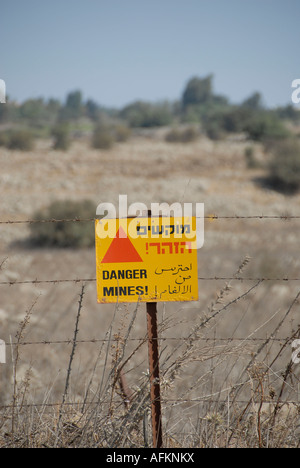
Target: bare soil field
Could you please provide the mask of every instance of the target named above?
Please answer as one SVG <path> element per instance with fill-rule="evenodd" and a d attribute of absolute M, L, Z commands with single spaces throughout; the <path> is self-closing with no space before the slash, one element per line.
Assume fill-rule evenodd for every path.
<path fill-rule="evenodd" d="M 298 406 L 300 365 L 295 365 L 285 374 L 292 357 L 291 337 L 299 327 L 299 301 L 293 302 L 300 290 L 300 236 L 300 220 L 246 218 L 205 220 L 205 242 L 198 254 L 199 302 L 158 304 L 160 335 L 164 438 L 166 446 L 203 445 L 230 446 L 265 446 L 278 433 L 278 445 L 296 445 L 298 417 L 294 417 L 293 428 L 288 427 L 277 411 L 272 425 L 266 425 L 262 407 L 254 415 L 254 428 L 249 438 L 237 432 L 230 438 L 229 419 L 237 414 L 231 403 L 233 396 L 243 409 L 251 402 L 248 412 L 258 403 L 283 401 L 294 416 Z M 1 293 L 0 316 L 1 338 L 6 342 L 7 364 L 0 364 L 0 404 L 7 408 L 15 407 L 25 387 L 27 406 L 49 404 L 48 410 L 59 413 L 49 405 L 61 402 L 69 372 L 68 402 L 79 402 L 96 397 L 109 380 L 111 392 L 104 395 L 112 417 L 118 412 L 118 425 L 126 415 L 120 391 L 115 388 L 111 371 L 121 355 L 128 385 L 136 395 L 140 394 L 148 368 L 147 344 L 141 341 L 146 333 L 145 305 L 97 305 L 95 281 L 86 281 L 72 370 L 68 369 L 82 282 L 34 283 L 29 281 L 95 279 L 95 249 L 53 249 L 33 248 L 28 246 L 29 224 L 0 224 L 0 283 Z M 3 202 L 0 206 L 0 221 L 30 220 L 36 210 L 47 206 L 53 201 L 90 199 L 97 205 L 102 202 L 118 203 L 119 193 L 128 195 L 128 203 L 143 202 L 150 208 L 151 202 L 197 202 L 205 204 L 205 215 L 230 216 L 299 216 L 300 195 L 286 196 L 267 187 L 264 168 L 248 169 L 244 151 L 250 143 L 238 138 L 215 142 L 203 137 L 190 144 L 171 144 L 164 141 L 164 133 L 158 132 L 133 136 L 128 142 L 116 144 L 110 151 L 95 150 L 84 140 L 75 141 L 68 152 L 52 151 L 50 141 L 39 141 L 34 151 L 29 153 L 0 149 L 0 187 Z M 144 445 L 139 419 L 130 430 L 132 446 Z M 259 144 L 251 143 L 257 160 L 263 164 L 269 157 Z M 215 277 L 232 278 L 242 264 L 239 276 L 246 280 L 216 280 Z M 11 416 L 0 424 L 10 434 Z M 99 435 L 94 436 L 94 444 L 105 445 Z M 115 443 L 121 445 L 130 443 L 120 438 Z M 20 324 L 27 317 L 20 336 Z M 149 405 L 145 395 L 143 405 Z M 283 436 L 289 432 L 289 442 Z M 137 312 L 131 329 L 131 320 Z"/>

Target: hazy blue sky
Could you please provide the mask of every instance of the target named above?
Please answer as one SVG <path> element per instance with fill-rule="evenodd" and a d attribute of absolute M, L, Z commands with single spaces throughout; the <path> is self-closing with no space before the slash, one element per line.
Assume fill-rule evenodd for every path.
<path fill-rule="evenodd" d="M 20 101 L 30 97 L 55 97 L 63 100 L 69 91 L 81 89 L 85 99 L 92 98 L 102 105 L 120 107 L 137 99 L 156 101 L 165 99 L 174 100 L 180 98 L 187 81 L 194 76 L 204 77 L 210 73 L 214 74 L 214 89 L 216 93 L 225 95 L 233 102 L 240 102 L 256 90 L 261 92 L 268 107 L 291 103 L 291 81 L 300 77 L 300 0 L 83 0 L 0 0 L 0 78 L 5 79 L 8 95 Z"/>

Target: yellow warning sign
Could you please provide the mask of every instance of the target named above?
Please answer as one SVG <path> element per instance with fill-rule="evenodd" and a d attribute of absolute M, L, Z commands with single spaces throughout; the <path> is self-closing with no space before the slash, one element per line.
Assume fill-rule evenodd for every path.
<path fill-rule="evenodd" d="M 104 219 L 95 221 L 96 241 L 96 259 L 97 293 L 98 303 L 124 302 L 193 301 L 198 299 L 198 283 L 196 237 L 196 219 L 192 217 L 157 217 L 153 218 Z"/>

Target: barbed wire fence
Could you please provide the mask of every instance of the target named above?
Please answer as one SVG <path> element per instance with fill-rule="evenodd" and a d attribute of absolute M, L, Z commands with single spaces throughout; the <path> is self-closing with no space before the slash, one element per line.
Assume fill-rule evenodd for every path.
<path fill-rule="evenodd" d="M 217 220 L 226 220 L 224 219 L 233 220 L 242 220 L 240 219 L 248 220 L 252 220 L 256 219 L 263 220 L 280 220 L 287 221 L 295 219 L 300 219 L 300 215 L 290 215 L 286 214 L 278 215 L 225 215 L 210 214 L 202 217 L 197 216 L 198 219 Z M 59 219 L 51 218 L 46 219 L 42 219 L 8 220 L 0 220 L 0 224 L 27 224 L 50 223 L 73 222 L 94 222 L 96 218 L 63 218 Z"/>
<path fill-rule="evenodd" d="M 241 343 L 256 343 L 261 345 L 266 342 L 266 338 L 252 337 L 225 337 L 221 338 L 203 337 L 188 337 L 164 336 L 157 339 L 162 343 L 170 341 L 189 342 L 196 341 L 200 342 Z M 264 282 L 300 282 L 300 276 L 296 275 L 290 276 L 279 277 L 257 276 L 217 276 L 199 276 L 198 281 L 221 281 L 256 282 L 260 284 Z M 96 278 L 92 277 L 88 278 L 52 278 L 44 279 L 38 278 L 32 279 L 12 280 L 0 281 L 0 287 L 13 287 L 19 285 L 30 284 L 34 285 L 47 284 L 51 284 L 55 285 L 63 283 L 79 284 L 96 283 Z M 300 216 L 282 215 L 259 215 L 245 216 L 241 215 L 223 216 L 212 214 L 203 218 L 210 221 L 219 220 L 254 220 L 277 221 L 287 222 L 295 220 L 300 220 Z M 94 222 L 96 218 L 68 218 L 66 219 L 38 219 L 0 220 L 0 225 L 14 225 L 44 223 L 67 223 Z M 69 338 L 61 340 L 44 340 L 12 342 L 6 346 L 39 346 L 66 345 L 74 345 L 74 340 Z M 187 403 L 193 404 L 202 402 L 219 403 L 220 399 L 214 397 L 214 395 L 208 395 L 198 398 L 168 398 L 168 403 L 172 405 Z M 111 337 L 109 338 L 98 338 L 76 339 L 76 345 L 83 344 L 112 343 L 118 339 Z M 25 404 L 23 401 L 22 408 L 38 407 L 39 406 L 53 408 L 61 405 L 61 403 L 52 403 L 46 402 Z M 272 341 L 285 346 L 291 343 L 291 337 L 284 336 L 280 337 L 272 336 Z M 135 342 L 139 344 L 145 342 L 145 337 L 132 338 L 128 337 L 127 342 Z M 285 403 L 290 403 L 295 405 L 299 405 L 299 394 L 297 399 L 293 400 L 289 400 Z M 236 402 L 243 404 L 247 404 L 249 400 L 237 399 Z M 13 407 L 13 405 L 1 405 L 0 409 L 8 409 Z M 5 261 L 5 258 L 0 265 L 0 272 Z M 64 405 L 72 405 L 74 404 L 66 401 Z M 260 402 L 270 402 L 269 398 Z M 90 406 L 98 403 L 90 401 Z"/>
<path fill-rule="evenodd" d="M 300 220 L 300 216 L 290 215 L 235 215 L 227 216 L 213 214 L 204 216 L 202 218 L 210 221 L 219 220 L 280 220 L 285 221 Z M 95 222 L 96 218 L 68 218 L 56 219 L 53 218 L 49 219 L 36 219 L 14 220 L 0 220 L 0 225 L 36 224 L 55 223 L 68 223 Z M 251 277 L 223 276 L 211 276 L 209 277 L 198 277 L 198 280 L 207 281 L 213 281 L 217 280 L 228 281 L 234 280 L 239 281 L 300 281 L 300 277 Z M 37 278 L 32 280 L 25 280 L 19 281 L 15 280 L 7 281 L 1 281 L 0 285 L 37 284 L 50 283 L 55 284 L 67 282 L 78 283 L 95 282 L 97 278 L 75 278 L 53 279 L 41 280 Z M 0 263 L 0 271 L 2 265 Z"/>

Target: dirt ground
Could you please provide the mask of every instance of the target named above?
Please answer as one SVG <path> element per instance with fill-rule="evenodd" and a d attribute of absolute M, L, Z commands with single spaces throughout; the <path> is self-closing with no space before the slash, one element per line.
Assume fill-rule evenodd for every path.
<path fill-rule="evenodd" d="M 248 169 L 244 152 L 249 143 L 239 138 L 213 142 L 202 136 L 198 141 L 187 144 L 171 144 L 164 141 L 163 133 L 133 136 L 128 142 L 116 144 L 110 151 L 92 150 L 86 140 L 75 141 L 68 152 L 53 151 L 50 141 L 38 141 L 35 151 L 27 153 L 0 148 L 0 187 L 3 202 L 0 206 L 0 221 L 30 220 L 34 212 L 56 200 L 88 198 L 96 204 L 110 202 L 118 206 L 119 193 L 128 195 L 128 203 L 143 202 L 150 208 L 151 202 L 196 202 L 205 204 L 205 215 L 212 214 L 220 216 L 299 215 L 300 195 L 286 196 L 267 187 L 264 182 L 265 172 L 264 168 Z M 55 342 L 51 344 L 27 344 L 21 347 L 19 371 L 20 379 L 27 368 L 31 367 L 32 401 L 42 401 L 49 392 L 54 402 L 60 396 L 64 385 L 73 336 L 81 283 L 57 283 L 1 285 L 0 322 L 2 339 L 8 344 L 16 341 L 17 330 L 27 311 L 32 308 L 30 319 L 22 338 L 24 343 Z M 232 277 L 246 256 L 252 258 L 241 275 L 254 278 L 300 278 L 300 220 L 262 219 L 217 219 L 205 221 L 205 240 L 203 248 L 198 252 L 198 277 Z M 0 263 L 4 261 L 0 273 L 0 282 L 14 281 L 95 278 L 95 249 L 31 249 L 25 242 L 29 235 L 29 224 L 0 224 Z M 299 281 L 265 281 L 242 300 L 232 304 L 202 334 L 203 338 L 242 338 L 253 337 L 263 339 L 274 329 L 288 309 L 299 290 Z M 112 321 L 114 321 L 114 333 L 124 334 L 134 306 L 120 305 L 114 318 L 115 305 L 97 305 L 95 281 L 86 284 L 77 345 L 71 385 L 74 397 L 82 395 L 101 345 L 98 340 L 104 339 Z M 158 304 L 159 321 L 173 320 L 171 329 L 162 331 L 161 337 L 177 338 L 186 336 L 195 323 L 209 313 L 209 308 L 226 282 L 221 280 L 199 280 L 199 302 Z M 147 369 L 147 350 L 145 346 L 128 363 L 128 382 L 133 387 L 138 386 L 139 378 Z M 12 376 L 12 349 L 7 345 L 7 364 L 1 367 L 2 382 L 0 399 L 2 403 L 10 402 L 10 388 Z M 240 360 L 226 376 L 226 383 L 230 385 L 259 342 L 248 342 L 235 352 L 240 355 Z M 296 304 L 286 321 L 278 331 L 276 338 L 285 339 L 299 324 L 299 304 Z M 199 363 L 193 362 L 172 393 L 176 398 L 185 395 L 190 376 L 203 371 Z M 224 299 L 223 305 L 242 295 L 255 281 L 230 281 L 232 289 Z M 146 334 L 145 306 L 141 303 L 131 337 L 136 339 Z M 251 143 L 257 161 L 264 163 L 268 157 L 259 145 Z M 162 341 L 162 372 L 165 358 L 177 341 Z M 283 357 L 282 366 L 291 358 L 291 349 L 287 349 Z M 196 395 L 208 389 L 194 389 L 190 395 Z M 225 377 L 217 375 L 215 379 L 225 385 Z"/>

